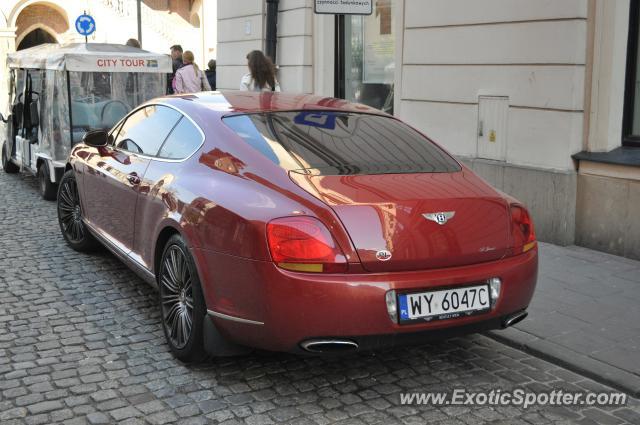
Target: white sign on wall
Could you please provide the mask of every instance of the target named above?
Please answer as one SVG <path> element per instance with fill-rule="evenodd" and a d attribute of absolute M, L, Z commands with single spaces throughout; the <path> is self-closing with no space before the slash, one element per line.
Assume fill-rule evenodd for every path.
<path fill-rule="evenodd" d="M 371 15 L 373 11 L 373 0 L 315 0 L 315 13 L 322 14 L 334 14 L 357 15 Z"/>

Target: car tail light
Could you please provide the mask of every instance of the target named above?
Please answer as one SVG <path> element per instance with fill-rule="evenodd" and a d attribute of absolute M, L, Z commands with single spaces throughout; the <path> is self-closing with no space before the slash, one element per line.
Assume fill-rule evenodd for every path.
<path fill-rule="evenodd" d="M 267 226 L 267 236 L 269 248 L 273 261 L 281 268 L 294 271 L 324 273 L 346 272 L 348 267 L 346 258 L 329 231 L 320 221 L 312 217 L 285 217 L 270 221 Z"/>
<path fill-rule="evenodd" d="M 526 252 L 536 246 L 536 240 L 533 222 L 527 209 L 520 205 L 511 205 L 510 209 L 512 226 L 512 236 L 513 240 L 514 254 Z"/>

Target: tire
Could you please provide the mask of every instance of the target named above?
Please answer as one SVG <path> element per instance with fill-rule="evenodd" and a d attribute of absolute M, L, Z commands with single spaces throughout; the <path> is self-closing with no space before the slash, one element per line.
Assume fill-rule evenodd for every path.
<path fill-rule="evenodd" d="M 75 177 L 73 170 L 69 170 L 64 175 L 59 184 L 57 196 L 58 200 L 57 207 L 59 225 L 63 236 L 68 245 L 73 249 L 80 252 L 87 252 L 95 250 L 99 247 L 99 243 L 89 231 L 82 219 L 82 210 L 80 204 L 80 199 Z"/>
<path fill-rule="evenodd" d="M 7 154 L 5 143 L 7 142 L 4 142 L 2 148 L 2 166 L 5 172 L 6 173 L 13 174 L 19 172 L 19 167 L 11 161 Z"/>
<path fill-rule="evenodd" d="M 57 193 L 58 188 L 56 184 L 52 183 L 50 178 L 49 167 L 46 162 L 43 162 L 38 169 L 37 174 L 39 185 L 40 193 L 43 199 L 47 200 L 52 201 L 56 199 Z"/>
<path fill-rule="evenodd" d="M 203 327 L 204 319 L 207 313 L 204 297 L 194 261 L 185 242 L 181 236 L 176 234 L 171 237 L 165 246 L 161 259 L 157 278 L 160 295 L 160 304 L 162 325 L 167 342 L 173 354 L 180 360 L 187 363 L 195 363 L 203 361 L 207 357 L 204 347 Z"/>

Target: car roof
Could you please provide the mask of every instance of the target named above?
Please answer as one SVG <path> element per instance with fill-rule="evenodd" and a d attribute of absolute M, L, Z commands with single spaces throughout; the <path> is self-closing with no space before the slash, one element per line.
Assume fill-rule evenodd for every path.
<path fill-rule="evenodd" d="M 202 92 L 190 94 L 166 96 L 152 101 L 170 104 L 186 112 L 195 109 L 199 110 L 207 109 L 220 115 L 227 115 L 243 113 L 251 113 L 285 111 L 312 110 L 338 111 L 364 113 L 382 115 L 388 115 L 379 110 L 362 104 L 349 102 L 343 99 L 304 94 L 273 92 L 261 92 L 233 91 Z"/>

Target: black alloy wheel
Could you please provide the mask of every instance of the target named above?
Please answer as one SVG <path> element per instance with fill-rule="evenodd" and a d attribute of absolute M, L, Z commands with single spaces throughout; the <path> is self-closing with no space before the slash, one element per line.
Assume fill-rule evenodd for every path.
<path fill-rule="evenodd" d="M 57 206 L 58 214 L 58 221 L 63 236 L 68 245 L 75 250 L 82 252 L 90 251 L 96 248 L 98 244 L 93 235 L 89 232 L 84 223 L 78 190 L 75 177 L 73 170 L 69 170 L 64 175 L 60 183 L 58 190 L 58 202 Z"/>
<path fill-rule="evenodd" d="M 162 256 L 158 278 L 163 328 L 168 343 L 173 353 L 181 360 L 187 362 L 197 362 L 203 360 L 205 356 L 203 344 L 203 323 L 206 313 L 205 303 L 195 265 L 184 240 L 177 234 L 170 238 L 166 245 Z"/>

